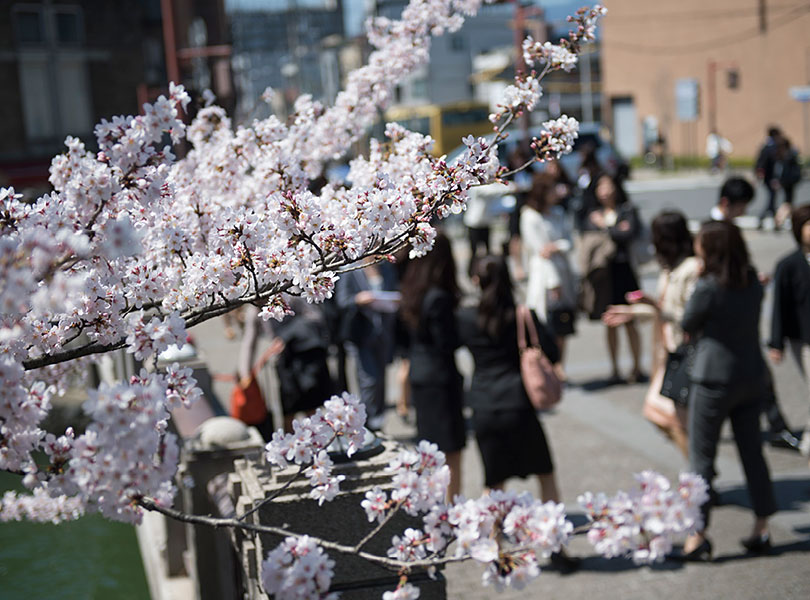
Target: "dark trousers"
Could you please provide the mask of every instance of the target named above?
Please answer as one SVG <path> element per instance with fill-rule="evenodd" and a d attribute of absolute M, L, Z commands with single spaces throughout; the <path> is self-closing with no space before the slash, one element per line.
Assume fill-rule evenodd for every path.
<path fill-rule="evenodd" d="M 749 382 L 726 384 L 707 384 L 693 383 L 689 403 L 689 445 L 690 469 L 701 476 L 711 485 L 715 475 L 715 459 L 722 426 L 726 418 L 730 418 L 735 442 L 744 470 L 748 489 L 754 511 L 758 517 L 766 517 L 777 511 L 773 489 L 768 467 L 763 456 L 759 423 L 762 397 L 766 389 L 765 382 Z M 708 526 L 711 501 L 703 505 L 704 528 Z"/>
<path fill-rule="evenodd" d="M 367 428 L 378 430 L 382 428 L 385 406 L 385 373 L 388 362 L 387 358 L 389 354 L 389 341 L 381 337 L 374 337 L 365 340 L 359 346 L 352 343 L 347 345 L 347 351 L 354 359 L 357 371 L 357 380 L 361 399 L 366 408 L 367 416 Z"/>
<path fill-rule="evenodd" d="M 768 216 L 774 217 L 776 213 L 776 200 L 777 190 L 773 188 L 770 181 L 765 181 L 765 183 L 767 194 L 767 202 L 759 216 L 760 222 Z"/>
<path fill-rule="evenodd" d="M 789 428 L 784 418 L 778 405 L 772 372 L 767 367 L 767 381 L 764 394 L 762 401 L 762 410 L 765 415 L 769 425 L 769 431 L 771 435 L 777 434 Z"/>

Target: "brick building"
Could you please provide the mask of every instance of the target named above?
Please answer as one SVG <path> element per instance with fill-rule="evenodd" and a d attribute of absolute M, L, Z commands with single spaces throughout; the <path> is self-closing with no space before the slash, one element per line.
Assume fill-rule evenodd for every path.
<path fill-rule="evenodd" d="M 609 12 L 602 23 L 603 113 L 612 122 L 616 143 L 627 155 L 637 155 L 659 134 L 666 139 L 669 152 L 676 155 L 704 155 L 706 138 L 712 127 L 733 143 L 735 157 L 753 157 L 764 138 L 766 127 L 772 124 L 780 127 L 803 155 L 810 154 L 810 105 L 800 103 L 791 96 L 791 88 L 810 84 L 810 5 L 806 2 L 775 0 L 685 0 L 675 3 L 640 0 L 611 0 L 608 4 Z"/>

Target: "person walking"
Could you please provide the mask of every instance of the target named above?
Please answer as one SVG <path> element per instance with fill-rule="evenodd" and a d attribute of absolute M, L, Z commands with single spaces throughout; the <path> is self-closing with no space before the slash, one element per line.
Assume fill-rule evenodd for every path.
<path fill-rule="evenodd" d="M 782 138 L 782 132 L 776 127 L 769 127 L 767 133 L 767 137 L 765 142 L 759 151 L 755 165 L 755 173 L 758 180 L 762 181 L 766 189 L 767 195 L 767 201 L 765 206 L 759 216 L 759 229 L 763 228 L 765 218 L 769 216 L 775 218 L 776 214 L 776 196 L 779 185 L 778 179 L 775 175 L 777 148 L 779 143 Z"/>
<path fill-rule="evenodd" d="M 793 234 L 798 245 L 798 250 L 778 261 L 774 277 L 774 293 L 769 344 L 769 354 L 772 361 L 777 364 L 782 363 L 786 338 L 791 351 L 810 388 L 810 204 L 798 207 L 794 210 L 791 218 Z M 804 456 L 810 456 L 810 419 L 802 436 L 799 449 Z"/>
<path fill-rule="evenodd" d="M 450 483 L 447 497 L 452 500 L 461 491 L 461 451 L 467 442 L 463 414 L 463 380 L 456 366 L 454 353 L 459 344 L 454 312 L 460 296 L 456 280 L 456 268 L 449 239 L 440 231 L 436 237 L 433 249 L 425 255 L 411 260 L 403 278 L 402 289 L 407 291 L 401 303 L 401 319 L 409 327 L 410 339 L 409 360 L 410 364 L 409 375 L 411 398 L 416 414 L 417 439 L 433 442 L 445 454 L 450 473 Z"/>
<path fill-rule="evenodd" d="M 710 487 L 716 474 L 715 461 L 722 424 L 730 418 L 734 438 L 744 469 L 748 490 L 756 517 L 750 535 L 740 541 L 747 550 L 758 553 L 766 552 L 770 547 L 768 518 L 776 512 L 776 503 L 768 466 L 762 452 L 759 421 L 761 400 L 767 385 L 766 365 L 760 348 L 759 329 L 763 289 L 749 261 L 748 251 L 739 229 L 731 223 L 719 221 L 703 224 L 695 243 L 695 253 L 700 261 L 700 277 L 686 306 L 681 326 L 695 344 L 695 358 L 690 370 L 691 390 L 689 401 L 689 448 L 690 470 L 702 476 Z M 707 536 L 711 504 L 711 499 L 702 506 L 703 524 L 700 530 L 686 539 L 681 556 L 683 560 L 711 560 L 712 546 Z"/>
<path fill-rule="evenodd" d="M 570 255 L 573 250 L 572 234 L 565 211 L 559 204 L 562 199 L 555 180 L 547 172 L 534 175 L 532 187 L 520 215 L 520 232 L 528 276 L 526 294 L 526 304 L 543 321 L 550 326 L 555 336 L 560 355 L 558 377 L 565 379 L 563 368 L 566 338 L 575 332 L 576 281 L 570 262 Z"/>
<path fill-rule="evenodd" d="M 550 449 L 542 426 L 527 396 L 521 376 L 517 332 L 516 309 L 508 266 L 502 256 L 487 256 L 477 262 L 472 279 L 480 290 L 480 300 L 477 306 L 461 308 L 458 313 L 458 329 L 461 343 L 469 349 L 474 359 L 474 370 L 467 399 L 473 412 L 472 425 L 483 464 L 485 486 L 489 489 L 502 489 L 508 478 L 534 476 L 538 478 L 541 496 L 544 501 L 559 502 L 560 498 Z M 559 354 L 552 335 L 532 312 L 542 350 L 552 364 L 558 362 Z M 552 556 L 552 563 L 564 572 L 570 572 L 578 566 L 577 560 L 562 553 Z"/>
<path fill-rule="evenodd" d="M 597 180 L 595 192 L 599 207 L 589 213 L 585 230 L 601 232 L 607 235 L 615 247 L 608 259 L 607 275 L 602 284 L 610 288 L 595 295 L 601 300 L 591 307 L 591 319 L 600 319 L 608 306 L 626 304 L 626 293 L 639 290 L 639 283 L 631 262 L 631 246 L 638 237 L 640 229 L 640 222 L 636 208 L 632 205 L 619 180 L 614 177 L 603 174 Z M 641 369 L 641 342 L 634 320 L 630 320 L 625 325 L 633 362 L 631 374 L 626 380 L 620 376 L 618 356 L 619 342 L 617 327 L 606 327 L 606 337 L 612 368 L 612 375 L 610 383 L 628 382 L 632 383 L 643 382 L 647 380 Z"/>
<path fill-rule="evenodd" d="M 666 434 L 688 459 L 687 410 L 686 404 L 678 404 L 661 394 L 668 354 L 675 351 L 684 341 L 684 334 L 680 326 L 686 305 L 695 287 L 699 274 L 699 261 L 694 257 L 692 237 L 683 214 L 676 211 L 663 211 L 652 221 L 651 228 L 656 257 L 661 267 L 655 298 L 645 295 L 634 295 L 629 298 L 630 306 L 624 305 L 610 306 L 602 320 L 610 326 L 618 326 L 633 318 L 654 318 L 652 353 L 652 369 L 649 388 L 646 394 L 643 409 L 644 416 Z"/>
<path fill-rule="evenodd" d="M 711 209 L 710 218 L 714 221 L 724 221 L 732 223 L 735 219 L 744 215 L 755 194 L 753 186 L 745 179 L 741 177 L 730 177 L 722 184 L 717 204 Z M 771 445 L 796 450 L 799 445 L 799 441 L 792 433 L 779 407 L 772 375 L 768 368 L 768 391 L 763 399 L 762 410 L 765 415 L 769 425 L 769 436 Z M 763 285 L 767 285 L 770 278 L 767 274 L 760 273 L 758 277 Z"/>
<path fill-rule="evenodd" d="M 718 173 L 726 169 L 728 155 L 733 151 L 733 147 L 730 141 L 726 138 L 720 135 L 716 130 L 712 129 L 708 135 L 706 141 L 706 154 L 710 161 L 710 169 L 712 173 Z"/>
<path fill-rule="evenodd" d="M 775 220 L 775 225 L 777 229 L 781 228 L 792 209 L 795 187 L 801 180 L 801 166 L 798 159 L 798 153 L 786 137 L 782 137 L 777 143 L 775 155 L 774 180 L 779 183 L 777 188 L 783 190 L 784 194 L 783 202 L 776 211 Z"/>

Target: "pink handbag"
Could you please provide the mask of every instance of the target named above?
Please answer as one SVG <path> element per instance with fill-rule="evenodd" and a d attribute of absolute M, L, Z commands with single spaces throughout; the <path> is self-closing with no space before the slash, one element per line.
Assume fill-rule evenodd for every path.
<path fill-rule="evenodd" d="M 542 351 L 533 317 L 528 307 L 520 305 L 516 309 L 517 333 L 520 358 L 520 367 L 523 384 L 532 406 L 537 410 L 548 410 L 561 401 L 562 385 L 555 373 L 552 364 Z M 527 329 L 529 333 L 529 341 L 531 345 L 527 345 L 526 338 Z"/>

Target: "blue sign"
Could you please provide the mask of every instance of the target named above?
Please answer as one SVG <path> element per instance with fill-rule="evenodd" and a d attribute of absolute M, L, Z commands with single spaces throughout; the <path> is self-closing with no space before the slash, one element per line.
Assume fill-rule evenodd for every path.
<path fill-rule="evenodd" d="M 798 86 L 790 88 L 789 92 L 792 98 L 800 102 L 810 102 L 810 86 Z"/>

